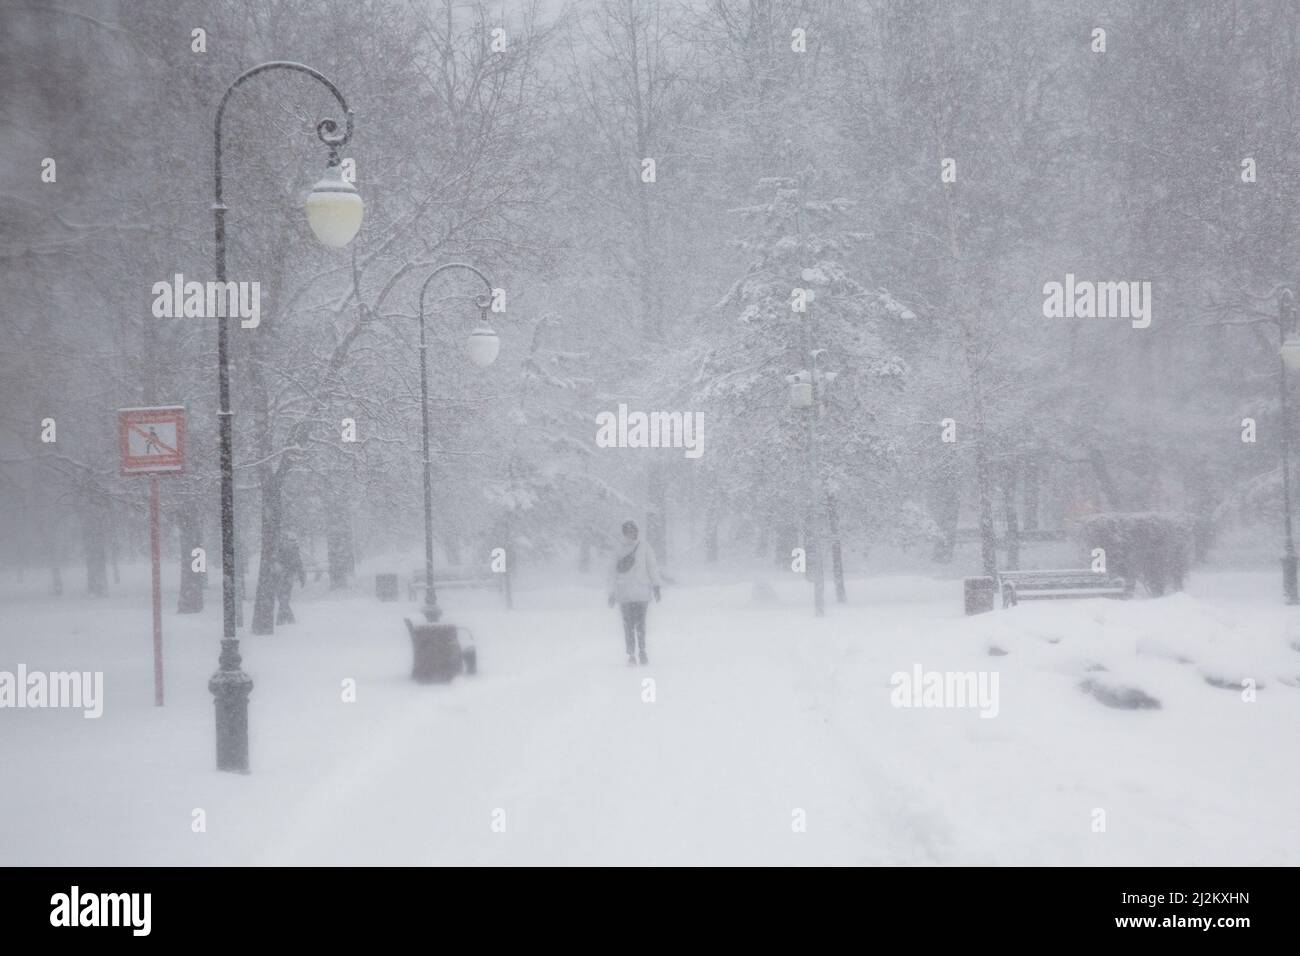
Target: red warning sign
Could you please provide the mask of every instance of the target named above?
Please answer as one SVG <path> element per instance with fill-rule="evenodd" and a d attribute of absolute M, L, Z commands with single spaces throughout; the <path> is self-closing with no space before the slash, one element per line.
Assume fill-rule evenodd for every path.
<path fill-rule="evenodd" d="M 121 454 L 121 471 L 123 475 L 182 472 L 184 468 L 184 406 L 179 406 L 119 409 L 119 435 Z"/>

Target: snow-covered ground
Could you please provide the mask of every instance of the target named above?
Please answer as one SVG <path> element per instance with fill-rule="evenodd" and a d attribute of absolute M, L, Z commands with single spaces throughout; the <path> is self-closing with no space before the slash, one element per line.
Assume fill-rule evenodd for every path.
<path fill-rule="evenodd" d="M 747 581 L 671 587 L 650 613 L 650 667 L 625 667 L 618 621 L 596 586 L 524 589 L 509 612 L 488 592 L 445 592 L 447 619 L 474 629 L 481 673 L 441 687 L 410 681 L 409 604 L 381 604 L 368 594 L 330 595 L 317 583 L 296 603 L 297 624 L 243 640 L 244 667 L 256 680 L 250 708 L 252 774 L 215 773 L 210 675 L 215 667 L 220 632 L 217 588 L 202 616 L 165 615 L 167 706 L 154 708 L 146 577 L 130 568 L 116 598 L 51 600 L 6 580 L 0 593 L 0 669 L 104 671 L 105 713 L 96 721 L 74 710 L 0 709 L 0 864 L 1298 864 L 1300 762 L 1290 757 L 1300 716 L 1300 609 L 1282 607 L 1276 573 L 1199 573 L 1190 592 L 1157 600 L 1042 602 L 973 618 L 962 617 L 960 581 L 897 576 L 851 580 L 849 604 L 812 618 L 807 584 L 789 579 L 765 602 Z M 891 676 L 923 671 L 998 672 L 997 711 L 894 707 Z M 1159 702 L 1159 708 L 1115 709 L 1080 688 L 1089 679 L 1102 693 L 1135 687 Z M 346 679 L 356 681 L 356 702 L 342 700 Z M 206 831 L 192 828 L 196 808 L 204 812 Z"/>

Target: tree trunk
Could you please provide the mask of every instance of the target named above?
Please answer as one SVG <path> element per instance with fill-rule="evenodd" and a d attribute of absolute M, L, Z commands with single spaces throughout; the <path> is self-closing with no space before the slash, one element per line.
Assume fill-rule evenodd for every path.
<path fill-rule="evenodd" d="M 512 513 L 507 512 L 504 518 L 503 536 L 506 561 L 503 586 L 506 609 L 513 609 L 513 582 L 514 566 L 513 527 Z"/>
<path fill-rule="evenodd" d="M 786 570 L 790 570 L 793 550 L 797 545 L 799 532 L 797 527 L 789 522 L 783 522 L 778 527 L 774 536 L 775 546 L 775 563 L 777 567 Z"/>
<path fill-rule="evenodd" d="M 462 554 L 459 537 L 454 530 L 449 528 L 447 532 L 443 537 L 443 547 L 450 565 L 457 566 L 461 564 Z"/>
<path fill-rule="evenodd" d="M 107 593 L 108 583 L 107 552 L 105 538 L 105 523 L 103 511 L 97 500 L 92 498 L 84 503 L 82 518 L 83 544 L 86 564 L 88 593 L 94 597 L 104 597 Z"/>
<path fill-rule="evenodd" d="M 1216 533 L 1213 516 L 1217 503 L 1209 476 L 1206 469 L 1199 465 L 1192 465 L 1184 472 L 1184 486 L 1188 491 L 1192 501 L 1193 525 L 1193 545 L 1195 560 L 1199 562 L 1206 559 L 1215 539 Z"/>
<path fill-rule="evenodd" d="M 108 517 L 108 531 L 109 551 L 114 585 L 120 585 L 121 581 L 119 557 L 120 544 L 116 516 L 111 512 Z"/>
<path fill-rule="evenodd" d="M 990 468 L 984 443 L 986 438 L 981 434 L 976 441 L 977 478 L 979 507 L 979 525 L 983 573 L 988 576 L 995 576 L 997 572 L 996 530 L 994 525 Z"/>
<path fill-rule="evenodd" d="M 347 588 L 353 568 L 351 520 L 345 508 L 335 511 L 336 524 L 329 529 L 326 534 L 327 564 L 329 583 L 329 590 L 333 591 Z"/>
<path fill-rule="evenodd" d="M 932 560 L 946 565 L 952 561 L 955 549 L 956 535 L 960 514 L 960 499 L 953 469 L 944 464 L 931 478 L 928 489 L 928 503 L 930 515 L 938 527 L 939 535 L 934 544 Z"/>
<path fill-rule="evenodd" d="M 180 554 L 179 558 L 180 584 L 177 612 L 181 614 L 200 613 L 204 607 L 203 584 L 207 574 L 192 571 L 193 550 L 202 547 L 201 516 L 198 503 L 193 495 L 182 492 L 177 519 Z"/>
<path fill-rule="evenodd" d="M 1008 467 L 1005 471 L 1002 483 L 1002 500 L 1005 526 L 1006 554 L 1006 565 L 1008 569 L 1018 569 L 1020 562 L 1020 533 L 1016 504 L 1016 468 Z"/>
<path fill-rule="evenodd" d="M 637 278 L 640 303 L 641 335 L 643 342 L 658 343 L 663 341 L 662 272 L 660 266 L 661 243 L 656 221 L 650 206 L 656 188 L 640 182 L 640 162 L 651 155 L 650 131 L 654 121 L 653 110 L 643 98 L 642 77 L 641 49 L 634 31 L 627 36 L 626 56 L 632 100 L 626 104 L 635 122 L 636 166 L 629 181 L 635 205 L 636 225 L 639 248 Z M 648 511 L 644 536 L 661 562 L 667 563 L 666 477 L 662 464 L 651 460 L 647 468 Z"/>
<path fill-rule="evenodd" d="M 833 494 L 829 493 L 826 496 L 826 508 L 831 545 L 832 569 L 837 603 L 846 603 L 846 596 L 841 543 L 839 531 L 837 502 Z"/>
<path fill-rule="evenodd" d="M 281 533 L 282 507 L 282 487 L 280 479 L 273 476 L 262 487 L 261 551 L 256 592 L 254 602 L 251 630 L 254 635 L 268 635 L 273 633 L 274 625 L 276 593 L 276 559 Z"/>
<path fill-rule="evenodd" d="M 664 469 L 660 463 L 650 462 L 647 471 L 648 509 L 646 519 L 646 539 L 661 562 L 666 563 L 668 558 L 667 549 L 666 490 Z"/>
<path fill-rule="evenodd" d="M 276 320 L 275 309 L 263 311 L 260 335 L 248 338 L 237 336 L 247 350 L 246 372 L 253 408 L 253 421 L 259 465 L 257 470 L 260 495 L 260 552 L 257 585 L 254 597 L 251 630 L 255 635 L 268 635 L 274 632 L 275 586 L 275 569 L 282 522 L 282 487 L 284 472 L 273 464 L 275 439 L 270 396 L 263 372 L 263 343 L 273 339 Z M 264 294 L 269 291 L 269 302 L 278 303 L 283 281 L 288 235 L 284 220 L 280 220 L 280 239 L 262 284 Z"/>
<path fill-rule="evenodd" d="M 1039 530 L 1039 515 L 1040 473 L 1038 464 L 1032 461 L 1026 463 L 1022 473 L 1023 501 L 1022 506 L 1024 531 L 1035 532 Z"/>
<path fill-rule="evenodd" d="M 581 539 L 579 547 L 578 566 L 579 571 L 584 574 L 590 571 L 592 555 L 592 542 L 589 533 L 584 533 Z"/>
<path fill-rule="evenodd" d="M 717 563 L 719 555 L 719 508 L 716 494 L 710 493 L 706 505 L 706 523 L 705 538 L 706 562 L 711 563 Z"/>

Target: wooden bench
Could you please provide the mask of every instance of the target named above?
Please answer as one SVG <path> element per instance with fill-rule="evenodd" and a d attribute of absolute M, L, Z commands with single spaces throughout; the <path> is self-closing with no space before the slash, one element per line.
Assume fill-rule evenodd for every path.
<path fill-rule="evenodd" d="M 1124 578 L 1088 569 L 1067 569 L 1063 570 L 1007 570 L 998 573 L 998 589 L 1002 595 L 1004 607 L 1015 606 L 1019 601 L 1100 597 L 1123 598 L 1130 596 L 1131 590 Z"/>
<path fill-rule="evenodd" d="M 434 588 L 483 588 L 503 591 L 505 582 L 505 573 L 497 573 L 475 565 L 456 565 L 434 569 Z M 426 589 L 425 570 L 421 569 L 412 573 L 408 581 L 408 598 L 413 601 Z"/>

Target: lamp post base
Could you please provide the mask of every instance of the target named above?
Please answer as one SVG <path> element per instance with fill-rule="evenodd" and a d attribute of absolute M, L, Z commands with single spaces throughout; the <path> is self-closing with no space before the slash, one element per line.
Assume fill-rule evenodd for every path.
<path fill-rule="evenodd" d="M 1287 553 L 1281 559 L 1282 566 L 1285 603 L 1289 605 L 1300 604 L 1300 594 L 1297 587 L 1297 556 L 1293 553 Z"/>
<path fill-rule="evenodd" d="M 208 686 L 214 697 L 216 724 L 216 743 L 217 769 L 222 772 L 249 773 L 248 716 L 248 699 L 253 687 L 253 679 L 240 669 L 236 641 L 223 641 L 222 668 L 213 675 Z M 228 662 L 228 657 L 233 658 L 233 662 Z"/>

